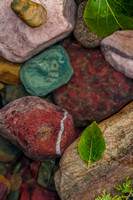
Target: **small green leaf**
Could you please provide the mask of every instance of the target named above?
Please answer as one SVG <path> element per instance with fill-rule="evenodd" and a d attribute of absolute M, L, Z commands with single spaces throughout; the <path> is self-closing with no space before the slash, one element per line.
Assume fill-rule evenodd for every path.
<path fill-rule="evenodd" d="M 98 124 L 94 121 L 91 125 L 86 128 L 82 135 L 78 145 L 78 151 L 82 159 L 88 162 L 88 169 L 89 167 L 90 162 L 95 162 L 99 160 L 101 160 L 100 159 L 104 153 L 106 146 L 104 138 L 100 129 L 98 126 Z"/>
<path fill-rule="evenodd" d="M 91 30 L 93 32 L 98 35 L 102 37 L 106 37 L 111 34 L 117 30 L 121 29 L 125 30 L 128 29 L 133 30 L 133 0 L 88 0 L 88 2 L 87 2 L 84 14 L 84 19 L 87 25 Z"/>

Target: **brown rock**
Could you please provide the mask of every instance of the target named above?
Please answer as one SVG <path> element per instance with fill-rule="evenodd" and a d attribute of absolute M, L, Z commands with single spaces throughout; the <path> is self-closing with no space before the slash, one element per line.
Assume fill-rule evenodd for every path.
<path fill-rule="evenodd" d="M 95 163 L 91 163 L 89 168 L 87 171 L 87 162 L 83 161 L 78 153 L 78 147 L 79 138 L 73 143 L 69 147 L 65 152 L 62 157 L 60 163 L 60 168 L 57 172 L 55 176 L 55 182 L 56 188 L 62 200 L 90 200 L 94 199 L 100 195 L 105 188 L 107 191 L 107 193 L 111 193 L 111 195 L 114 195 L 115 191 L 113 188 L 119 184 L 125 181 L 126 176 L 130 175 L 131 180 L 133 177 L 133 101 L 121 110 L 121 111 L 107 119 L 98 124 L 103 132 L 104 137 L 106 142 L 106 149 L 102 159 Z"/>
<path fill-rule="evenodd" d="M 84 16 L 83 18 L 85 8 L 87 1 L 82 2 L 79 6 L 77 16 L 77 20 L 76 25 L 74 31 L 74 35 L 78 42 L 82 44 L 82 46 L 86 47 L 87 48 L 94 48 L 98 46 L 100 46 L 100 41 L 101 43 L 102 38 L 91 31 L 87 26 L 84 20 Z"/>

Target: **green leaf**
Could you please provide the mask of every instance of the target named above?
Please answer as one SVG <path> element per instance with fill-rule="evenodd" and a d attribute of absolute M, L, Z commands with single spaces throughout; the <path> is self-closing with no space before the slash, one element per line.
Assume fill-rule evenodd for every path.
<path fill-rule="evenodd" d="M 117 30 L 121 29 L 126 30 L 126 29 L 133 30 L 133 0 L 88 0 L 84 13 L 84 19 L 87 25 L 91 31 L 98 35 L 102 37 L 106 37 L 111 34 Z"/>
<path fill-rule="evenodd" d="M 102 156 L 105 150 L 106 146 L 104 138 L 101 131 L 96 122 L 93 122 L 91 125 L 86 128 L 82 135 L 78 145 L 78 151 L 82 159 L 88 162 L 88 168 L 90 163 L 91 162 L 95 162 L 99 160 Z"/>

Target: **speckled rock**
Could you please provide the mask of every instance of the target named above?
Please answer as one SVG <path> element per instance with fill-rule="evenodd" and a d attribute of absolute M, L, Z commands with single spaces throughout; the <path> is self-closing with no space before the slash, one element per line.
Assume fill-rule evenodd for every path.
<path fill-rule="evenodd" d="M 87 169 L 87 163 L 80 156 L 78 152 L 78 145 L 80 138 L 79 138 L 74 142 L 70 145 L 64 153 L 60 161 L 60 167 L 55 176 L 55 183 L 57 191 L 60 196 L 61 200 L 94 200 L 106 189 L 107 194 L 111 192 L 111 196 L 116 196 L 115 192 L 114 187 L 125 182 L 126 177 L 130 175 L 130 179 L 133 180 L 133 102 L 125 107 L 118 113 L 103 121 L 98 124 L 104 136 L 106 143 L 106 148 L 103 157 L 99 161 L 91 163 L 89 169 Z"/>
<path fill-rule="evenodd" d="M 21 153 L 18 148 L 17 148 L 12 144 L 6 140 L 2 137 L 0 135 L 0 162 L 12 162 L 17 159 L 17 158 L 21 156 Z"/>
<path fill-rule="evenodd" d="M 69 58 L 65 50 L 62 46 L 58 45 L 51 48 L 50 48 L 24 63 L 20 71 L 20 76 L 21 80 L 25 87 L 27 91 L 28 92 L 33 95 L 38 96 L 42 96 L 46 95 L 55 89 L 68 82 L 73 72 L 73 70 L 71 66 Z"/>
<path fill-rule="evenodd" d="M 62 42 L 62 46 L 63 45 L 67 51 L 74 71 L 74 73 L 69 83 L 57 89 L 53 94 L 54 100 L 56 104 L 70 112 L 72 114 L 74 121 L 77 126 L 85 126 L 94 121 L 98 122 L 110 116 L 122 108 L 126 104 L 133 99 L 133 80 L 126 78 L 122 73 L 118 72 L 107 63 L 104 58 L 102 53 L 101 53 L 100 49 L 86 49 L 82 47 L 79 43 L 75 43 L 68 39 Z"/>
<path fill-rule="evenodd" d="M 28 96 L 29 97 L 24 97 L 16 100 L 8 104 L 0 110 L 0 135 L 7 139 L 18 147 L 24 152 L 26 156 L 30 157 L 31 159 L 40 160 L 55 158 L 61 155 L 68 146 L 72 143 L 76 136 L 73 121 L 71 115 L 67 111 L 60 108 L 52 104 L 45 101 L 38 97 Z"/>
<path fill-rule="evenodd" d="M 129 78 L 132 78 L 133 80 L 133 31 L 131 30 L 127 30 L 125 31 L 118 31 L 114 33 L 110 36 L 104 39 L 101 43 L 101 48 L 106 60 L 110 63 L 110 65 L 120 72 L 122 73 Z"/>
<path fill-rule="evenodd" d="M 23 85 L 16 86 L 6 85 L 5 86 L 2 90 L 1 92 L 2 100 L 2 105 L 4 106 L 12 101 L 16 100 L 17 99 L 25 96 L 29 96 L 30 95 L 25 89 Z M 50 94 L 45 97 L 43 97 L 41 98 L 47 101 L 52 103 L 53 102 L 52 97 L 52 95 Z"/>
<path fill-rule="evenodd" d="M 21 81 L 19 77 L 19 71 L 22 65 L 23 64 L 18 64 L 7 61 L 7 60 L 0 56 L 0 81 L 10 85 L 20 85 L 21 83 Z"/>
<path fill-rule="evenodd" d="M 82 45 L 83 46 L 87 48 L 93 48 L 99 46 L 100 46 L 100 41 L 101 43 L 102 38 L 91 31 L 87 26 L 84 20 L 84 16 L 83 18 L 85 8 L 87 1 L 82 2 L 79 6 L 77 15 L 77 19 L 76 24 L 74 31 L 74 35 L 78 42 L 80 42 Z"/>
<path fill-rule="evenodd" d="M 47 18 L 46 23 L 39 27 L 35 28 L 31 28 L 20 19 L 13 11 L 10 7 L 12 0 L 1 0 L 0 13 L 1 13 L 0 18 L 1 23 L 0 32 L 0 55 L 9 60 L 13 62 L 17 62 L 21 63 L 35 55 L 44 49 L 50 46 L 69 35 L 73 31 L 75 23 L 76 4 L 75 4 L 74 0 L 37 0 L 33 1 L 43 5 L 47 11 Z"/>

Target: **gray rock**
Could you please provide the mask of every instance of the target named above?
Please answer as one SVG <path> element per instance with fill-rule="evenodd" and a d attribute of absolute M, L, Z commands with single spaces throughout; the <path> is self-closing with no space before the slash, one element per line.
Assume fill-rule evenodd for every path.
<path fill-rule="evenodd" d="M 79 5 L 76 24 L 74 31 L 74 35 L 78 42 L 82 44 L 85 48 L 94 48 L 101 45 L 100 44 L 100 43 L 102 39 L 101 37 L 92 32 L 91 31 L 87 26 L 84 20 L 83 14 L 84 16 L 84 11 L 87 1 L 82 2 L 80 5 Z"/>
<path fill-rule="evenodd" d="M 122 73 L 129 78 L 133 78 L 133 31 L 131 30 L 127 30 L 125 31 L 118 31 L 114 33 L 110 36 L 104 39 L 101 43 L 101 49 L 103 53 L 106 60 L 107 61 L 109 62 L 112 67 L 113 67 L 118 71 Z"/>
<path fill-rule="evenodd" d="M 79 137 L 75 142 L 70 145 L 64 153 L 60 161 L 60 166 L 59 170 L 55 173 L 55 183 L 57 192 L 60 196 L 61 200 L 93 200 L 99 196 L 105 188 L 107 191 L 107 193 L 111 193 L 111 196 L 114 196 L 115 192 L 114 187 L 121 183 L 125 182 L 125 179 L 129 174 L 132 181 L 133 177 L 133 102 L 131 102 L 118 113 L 103 121 L 98 124 L 103 133 L 106 143 L 106 149 L 104 154 L 102 158 L 98 161 L 90 164 L 88 171 L 87 166 L 88 163 L 83 160 L 78 153 L 78 149 Z"/>
<path fill-rule="evenodd" d="M 76 4 L 75 4 L 74 0 L 33 0 L 43 6 L 44 6 L 47 11 L 47 18 L 46 23 L 36 28 L 31 28 L 20 19 L 13 11 L 10 7 L 12 0 L 1 0 L 0 11 L 0 23 L 1 21 L 0 30 L 0 55 L 9 60 L 13 62 L 23 62 L 44 49 L 50 46 L 69 35 L 73 31 L 75 23 Z"/>

